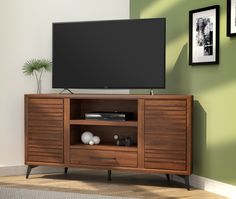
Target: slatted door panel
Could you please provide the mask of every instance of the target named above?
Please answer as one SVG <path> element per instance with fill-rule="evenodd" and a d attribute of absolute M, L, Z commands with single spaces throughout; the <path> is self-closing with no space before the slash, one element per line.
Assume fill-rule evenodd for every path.
<path fill-rule="evenodd" d="M 186 127 L 187 123 L 186 119 L 186 100 L 145 100 L 145 125 L 144 129 L 145 137 L 145 168 L 159 169 L 176 170 L 186 170 L 186 148 L 187 142 Z"/>
<path fill-rule="evenodd" d="M 63 112 L 64 110 L 63 99 L 43 99 L 29 98 L 28 101 L 27 117 L 28 117 L 26 121 L 28 121 L 27 126 L 28 131 L 27 136 L 27 157 L 29 162 L 36 162 L 59 163 L 63 163 Z"/>

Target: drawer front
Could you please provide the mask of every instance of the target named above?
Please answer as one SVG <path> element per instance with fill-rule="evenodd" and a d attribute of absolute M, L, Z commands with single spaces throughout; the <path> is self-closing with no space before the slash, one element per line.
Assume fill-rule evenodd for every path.
<path fill-rule="evenodd" d="M 83 165 L 95 165 L 102 166 L 121 167 L 137 167 L 137 153 L 135 152 L 127 152 L 111 151 L 91 150 L 75 149 L 71 149 L 70 159 L 70 163 L 72 164 Z"/>
<path fill-rule="evenodd" d="M 186 159 L 187 137 L 186 133 L 187 131 L 186 100 L 145 100 L 145 125 L 144 129 L 145 133 L 145 152 L 144 156 L 145 162 L 145 168 L 157 169 L 178 170 L 186 170 Z"/>
<path fill-rule="evenodd" d="M 27 149 L 27 160 L 31 162 L 36 162 L 59 163 L 63 163 L 63 140 L 64 142 L 63 135 L 63 118 L 64 118 L 63 114 L 64 108 L 63 99 L 45 99 L 29 98 L 28 100 L 26 117 L 27 125 L 26 123 L 27 130 L 26 141 L 27 145 L 26 151 Z"/>

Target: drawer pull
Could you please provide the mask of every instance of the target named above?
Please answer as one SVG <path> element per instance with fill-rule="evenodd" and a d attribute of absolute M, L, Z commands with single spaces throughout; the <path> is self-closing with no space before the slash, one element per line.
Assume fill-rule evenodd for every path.
<path fill-rule="evenodd" d="M 111 160 L 115 161 L 116 159 L 117 158 L 112 158 L 98 157 L 90 156 L 90 159 L 95 160 L 106 161 Z"/>

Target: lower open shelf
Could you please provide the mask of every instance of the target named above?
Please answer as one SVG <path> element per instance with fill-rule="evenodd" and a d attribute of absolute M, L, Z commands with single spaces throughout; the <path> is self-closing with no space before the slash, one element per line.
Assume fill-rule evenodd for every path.
<path fill-rule="evenodd" d="M 119 146 L 106 144 L 105 146 L 104 144 L 94 145 L 79 144 L 75 144 L 70 146 L 71 149 L 82 149 L 97 150 L 101 150 L 118 151 L 124 151 L 131 152 L 129 151 L 137 152 L 137 146 Z"/>

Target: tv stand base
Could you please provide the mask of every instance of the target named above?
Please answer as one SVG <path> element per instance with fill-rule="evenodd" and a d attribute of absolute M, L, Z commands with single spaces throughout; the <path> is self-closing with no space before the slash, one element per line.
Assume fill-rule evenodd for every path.
<path fill-rule="evenodd" d="M 150 89 L 150 95 L 154 96 L 152 95 L 154 95 L 154 90 L 152 89 Z"/>
<path fill-rule="evenodd" d="M 71 94 L 74 94 L 70 89 L 66 88 L 65 88 L 59 93 L 62 94 L 65 92 L 63 91 L 67 91 Z"/>

